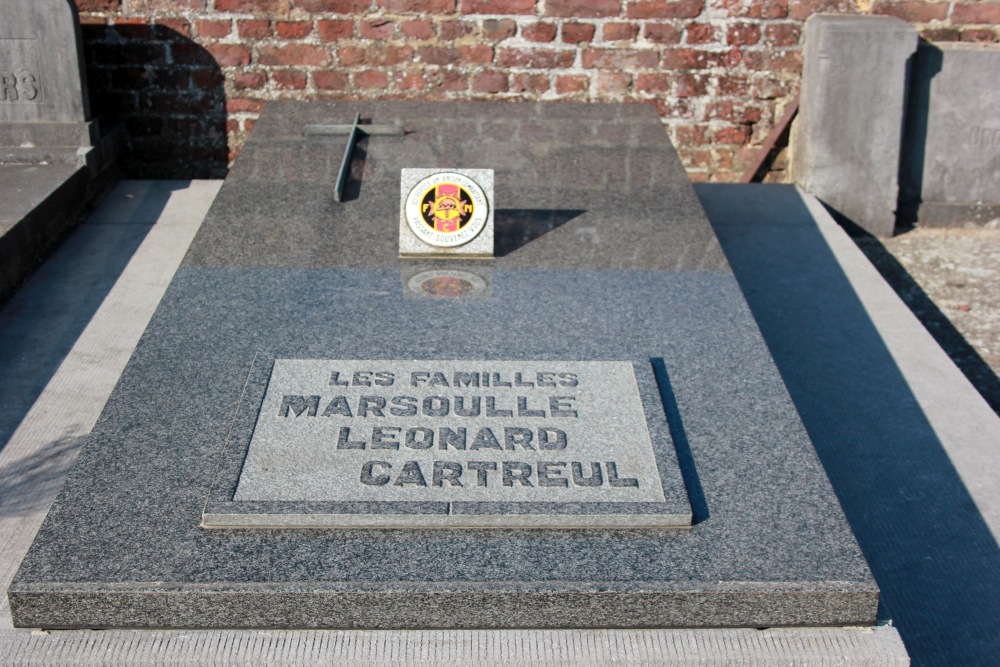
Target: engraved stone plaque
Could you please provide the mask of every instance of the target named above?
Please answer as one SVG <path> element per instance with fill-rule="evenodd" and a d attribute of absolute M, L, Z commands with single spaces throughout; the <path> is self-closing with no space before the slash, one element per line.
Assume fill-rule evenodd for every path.
<path fill-rule="evenodd" d="M 207 527 L 248 526 L 500 527 L 613 527 L 690 525 L 690 511 L 676 459 L 654 396 L 642 397 L 633 361 L 477 361 L 313 360 L 275 359 L 273 363 L 255 364 L 229 444 L 231 466 L 222 474 L 215 498 L 210 500 L 202 523 Z M 659 439 L 654 446 L 649 422 Z"/>

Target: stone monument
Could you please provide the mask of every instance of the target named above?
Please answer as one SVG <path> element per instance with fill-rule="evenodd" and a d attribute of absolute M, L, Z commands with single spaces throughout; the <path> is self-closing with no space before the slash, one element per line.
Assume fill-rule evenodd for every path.
<path fill-rule="evenodd" d="M 724 256 L 654 110 L 640 105 L 339 102 L 273 102 L 263 113 L 105 408 L 104 413 L 8 591 L 15 626 L 49 628 L 677 628 L 874 625 L 879 592 Z M 496 249 L 493 259 L 399 257 L 399 204 L 403 169 L 494 170 Z M 402 126 L 403 134 L 370 136 L 341 197 L 334 195 L 345 136 L 308 134 L 307 126 L 349 123 L 359 113 L 363 123 Z"/>
<path fill-rule="evenodd" d="M 117 154 L 117 138 L 114 134 L 101 138 L 97 121 L 91 117 L 82 55 L 80 29 L 74 3 L 63 0 L 0 0 L 0 201 L 0 303 L 23 278 L 61 235 L 90 194 L 102 188 Z"/>
<path fill-rule="evenodd" d="M 908 60 L 917 48 L 916 30 L 899 19 L 887 17 L 826 15 L 812 15 L 807 21 L 800 107 L 793 133 L 792 165 L 795 181 L 837 212 L 876 236 L 891 236 L 895 227 L 902 130 L 905 107 Z"/>
<path fill-rule="evenodd" d="M 948 43 L 932 44 L 923 42 L 914 59 L 904 138 L 901 197 L 909 213 L 909 222 L 916 221 L 925 226 L 948 226 L 1000 224 L 1000 88 L 987 82 L 996 82 L 1000 76 L 1000 46 L 993 44 Z"/>

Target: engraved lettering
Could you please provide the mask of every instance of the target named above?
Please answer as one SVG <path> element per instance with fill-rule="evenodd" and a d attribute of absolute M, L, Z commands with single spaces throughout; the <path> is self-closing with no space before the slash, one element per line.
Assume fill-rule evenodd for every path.
<path fill-rule="evenodd" d="M 462 487 L 463 485 L 460 480 L 463 470 L 461 464 L 455 462 L 441 461 L 435 461 L 433 465 L 432 480 L 432 484 L 436 487 L 442 487 L 444 482 L 448 481 L 451 486 L 457 486 Z"/>
<path fill-rule="evenodd" d="M 366 417 L 370 414 L 380 417 L 384 417 L 384 410 L 386 403 L 386 398 L 379 396 L 371 396 L 363 395 L 359 398 L 358 409 L 358 417 Z"/>
<path fill-rule="evenodd" d="M 439 443 L 438 448 L 442 450 L 447 450 L 449 446 L 462 450 L 466 450 L 467 428 L 461 427 L 454 429 L 446 427 L 439 428 L 438 439 Z"/>
<path fill-rule="evenodd" d="M 578 412 L 574 408 L 573 402 L 577 399 L 572 396 L 551 396 L 549 399 L 549 408 L 551 417 L 578 417 Z"/>
<path fill-rule="evenodd" d="M 566 462 L 538 462 L 537 467 L 538 487 L 568 487 L 569 481 L 567 478 L 563 477 L 561 468 L 567 466 Z"/>
<path fill-rule="evenodd" d="M 613 487 L 639 487 L 639 481 L 635 478 L 618 478 L 617 466 L 615 462 L 606 462 L 605 464 L 607 469 L 609 485 Z"/>
<path fill-rule="evenodd" d="M 603 478 L 600 464 L 596 462 L 591 463 L 591 477 L 584 477 L 583 470 L 583 464 L 579 462 L 573 462 L 571 466 L 573 482 L 575 486 L 594 487 L 603 485 Z"/>
<path fill-rule="evenodd" d="M 524 449 L 535 451 L 531 443 L 534 435 L 530 429 L 518 427 L 505 427 L 504 434 L 505 446 L 507 450 L 514 450 L 517 445 Z"/>
<path fill-rule="evenodd" d="M 405 437 L 405 446 L 411 449 L 428 449 L 433 447 L 434 439 L 434 433 L 432 429 L 423 427 L 415 427 L 407 430 Z"/>
<path fill-rule="evenodd" d="M 530 480 L 532 469 L 528 463 L 516 461 L 504 461 L 502 464 L 502 482 L 504 486 L 513 487 L 515 480 L 523 486 L 531 487 L 533 486 Z"/>
<path fill-rule="evenodd" d="M 345 396 L 335 396 L 330 402 L 321 416 L 328 417 L 336 415 L 348 417 L 352 417 L 353 416 L 347 400 Z"/>
<path fill-rule="evenodd" d="M 402 431 L 401 427 L 384 426 L 382 427 L 373 427 L 372 432 L 372 449 L 388 449 L 399 450 L 398 434 Z"/>
<path fill-rule="evenodd" d="M 541 450 L 559 450 L 566 449 L 568 442 L 568 437 L 565 431 L 556 428 L 548 427 L 538 428 L 539 443 Z"/>
<path fill-rule="evenodd" d="M 394 486 L 402 486 L 409 484 L 426 487 L 427 485 L 421 469 L 417 461 L 409 461 L 405 463 L 401 472 L 394 483 Z"/>
<path fill-rule="evenodd" d="M 360 478 L 361 483 L 373 486 L 381 486 L 387 484 L 390 480 L 389 475 L 381 473 L 377 474 L 373 474 L 373 469 L 376 465 L 389 469 L 393 468 L 390 463 L 383 461 L 370 461 L 363 464 L 361 471 Z"/>
<path fill-rule="evenodd" d="M 365 441 L 350 441 L 350 427 L 344 426 L 340 428 L 338 439 L 337 449 L 365 449 L 366 443 Z"/>
<path fill-rule="evenodd" d="M 470 461 L 467 465 L 468 469 L 473 470 L 477 472 L 477 486 L 482 487 L 488 487 L 488 471 L 496 471 L 498 465 L 494 462 L 474 461 Z"/>
<path fill-rule="evenodd" d="M 300 416 L 304 411 L 308 416 L 315 417 L 318 411 L 320 396 L 314 395 L 307 397 L 299 395 L 284 395 L 279 410 L 279 416 L 288 418 L 290 409 L 296 417 Z"/>

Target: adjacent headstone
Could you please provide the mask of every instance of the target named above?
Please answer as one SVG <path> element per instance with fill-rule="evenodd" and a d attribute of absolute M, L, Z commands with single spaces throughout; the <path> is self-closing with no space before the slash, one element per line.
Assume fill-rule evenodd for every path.
<path fill-rule="evenodd" d="M 80 28 L 74 3 L 64 0 L 0 0 L 0 300 L 1 304 L 62 235 L 92 193 L 103 188 L 117 154 L 117 136 L 111 135 L 99 141 L 97 120 L 91 120 L 81 50 Z"/>
<path fill-rule="evenodd" d="M 908 208 L 909 220 L 928 226 L 1000 225 L 1000 74 L 1000 46 L 993 44 L 950 43 L 932 44 L 923 42 L 914 60 L 904 142 L 901 198 Z"/>
<path fill-rule="evenodd" d="M 474 628 L 744 627 L 874 625 L 879 592 L 728 264 L 654 109 L 641 105 L 356 102 L 272 102 L 254 128 L 8 592 L 14 623 L 20 627 Z M 400 258 L 398 252 L 400 172 L 415 165 L 456 170 L 490 167 L 495 173 L 497 235 L 504 249 L 492 260 Z M 370 142 L 345 202 L 332 197 L 345 138 L 304 135 L 306 125 L 347 123 L 358 113 L 406 128 L 406 135 Z"/>
<path fill-rule="evenodd" d="M 81 147 L 93 145 L 97 137 L 95 123 L 91 120 L 82 53 L 80 30 L 74 4 L 65 0 L 0 0 L 0 131 L 0 147 L 11 148 Z"/>
<path fill-rule="evenodd" d="M 807 21 L 799 114 L 794 128 L 792 164 L 795 181 L 834 210 L 870 233 L 879 236 L 892 236 L 896 221 L 900 145 L 906 95 L 907 62 L 917 47 L 917 35 L 912 27 L 899 19 L 886 17 L 825 15 L 812 15 Z"/>

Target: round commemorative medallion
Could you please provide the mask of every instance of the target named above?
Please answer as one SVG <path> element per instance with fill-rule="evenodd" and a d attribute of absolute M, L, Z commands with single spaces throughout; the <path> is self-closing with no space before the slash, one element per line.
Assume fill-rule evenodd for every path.
<path fill-rule="evenodd" d="M 419 239 L 432 246 L 448 248 L 460 246 L 474 239 L 486 225 L 489 211 L 487 198 L 481 187 L 469 177 L 453 172 L 439 172 L 426 177 L 417 183 L 408 194 L 405 205 L 405 217 L 410 228 Z"/>

